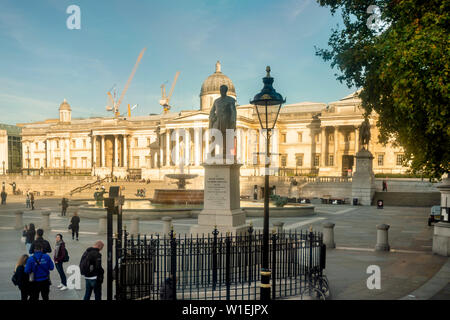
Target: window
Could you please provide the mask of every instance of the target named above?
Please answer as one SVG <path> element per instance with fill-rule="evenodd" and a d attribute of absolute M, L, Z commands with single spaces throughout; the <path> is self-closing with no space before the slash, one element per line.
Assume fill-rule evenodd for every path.
<path fill-rule="evenodd" d="M 71 167 L 73 168 L 77 168 L 77 158 L 72 158 L 71 161 Z"/>
<path fill-rule="evenodd" d="M 72 140 L 72 148 L 74 148 L 75 150 L 76 146 L 76 140 Z"/>
<path fill-rule="evenodd" d="M 83 143 L 83 149 L 86 149 L 86 141 L 84 138 Z"/>
<path fill-rule="evenodd" d="M 147 168 L 151 168 L 151 158 L 150 156 L 146 156 L 145 159 L 145 163 Z"/>
<path fill-rule="evenodd" d="M 298 142 L 302 142 L 302 132 L 298 132 L 297 136 L 298 134 Z"/>
<path fill-rule="evenodd" d="M 282 167 L 286 167 L 287 163 L 287 157 L 286 155 L 282 155 L 281 158 L 281 165 Z"/>
<path fill-rule="evenodd" d="M 384 164 L 384 156 L 383 154 L 379 154 L 377 157 L 377 162 L 378 166 L 383 166 Z"/>
<path fill-rule="evenodd" d="M 286 143 L 286 133 L 282 133 L 281 136 L 281 141 L 282 143 Z"/>
<path fill-rule="evenodd" d="M 136 156 L 134 157 L 133 158 L 133 167 L 135 168 L 139 168 L 139 158 L 140 157 Z"/>
<path fill-rule="evenodd" d="M 34 159 L 34 168 L 40 168 L 40 159 Z"/>
<path fill-rule="evenodd" d="M 349 132 L 345 132 L 347 133 L 344 133 L 344 141 L 347 142 L 351 141 L 351 136 Z"/>
<path fill-rule="evenodd" d="M 329 134 L 328 136 L 328 140 L 331 142 L 334 142 L 334 134 Z"/>
<path fill-rule="evenodd" d="M 134 142 L 135 147 L 138 147 L 138 138 L 136 138 L 135 137 Z"/>
<path fill-rule="evenodd" d="M 329 155 L 328 160 L 328 166 L 334 166 L 334 155 Z"/>
<path fill-rule="evenodd" d="M 296 155 L 296 166 L 300 167 L 303 166 L 303 154 L 298 154 L 300 155 Z"/>
<path fill-rule="evenodd" d="M 403 164 L 404 158 L 404 154 L 397 154 L 396 157 L 396 165 L 398 166 L 402 166 Z"/>
<path fill-rule="evenodd" d="M 82 168 L 87 168 L 87 157 L 82 157 Z"/>
<path fill-rule="evenodd" d="M 35 144 L 35 149 L 38 150 L 39 148 L 39 144 L 37 141 Z"/>
<path fill-rule="evenodd" d="M 151 142 L 150 138 L 147 138 L 147 146 L 150 146 Z"/>
<path fill-rule="evenodd" d="M 60 141 L 56 140 L 56 149 L 59 149 L 59 142 Z"/>
<path fill-rule="evenodd" d="M 316 166 L 316 167 L 320 165 L 320 154 L 315 154 L 314 157 L 314 166 Z"/>

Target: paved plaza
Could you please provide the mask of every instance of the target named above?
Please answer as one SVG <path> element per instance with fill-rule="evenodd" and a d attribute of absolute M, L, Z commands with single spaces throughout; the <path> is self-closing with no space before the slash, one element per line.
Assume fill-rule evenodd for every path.
<path fill-rule="evenodd" d="M 283 221 L 285 230 L 292 231 L 306 230 L 311 226 L 318 231 L 322 231 L 322 225 L 326 220 L 335 223 L 335 235 L 336 249 L 328 249 L 325 273 L 330 281 L 332 299 L 449 299 L 450 262 L 448 258 L 435 255 L 431 252 L 433 228 L 426 225 L 430 208 L 400 207 L 386 207 L 379 209 L 372 207 L 341 205 L 316 205 L 316 216 L 292 218 L 278 218 L 270 219 L 270 225 L 277 221 Z M 40 209 L 51 209 L 50 221 L 51 231 L 44 234 L 44 238 L 50 241 L 53 249 L 55 235 L 62 232 L 71 260 L 64 265 L 78 264 L 83 251 L 99 239 L 106 243 L 106 235 L 97 235 L 98 220 L 82 218 L 80 225 L 80 241 L 73 241 L 67 229 L 70 217 L 60 217 L 60 199 L 38 199 L 36 211 L 25 209 L 24 198 L 12 196 L 8 198 L 8 203 L 0 207 L 0 245 L 2 252 L 0 259 L 0 299 L 20 299 L 19 290 L 12 284 L 11 279 L 14 266 L 19 256 L 25 252 L 25 245 L 20 241 L 21 231 L 14 230 L 15 218 L 14 212 L 19 209 L 24 210 L 23 220 L 25 224 L 34 223 L 38 228 L 41 222 Z M 59 277 L 56 270 L 51 272 L 51 285 L 50 299 L 79 300 L 83 298 L 84 290 L 84 278 L 81 290 L 58 291 L 56 287 L 59 283 Z M 382 223 L 390 225 L 389 234 L 389 242 L 392 252 L 375 252 L 376 236 L 376 225 Z M 381 289 L 368 290 L 367 285 L 367 267 L 373 265 L 379 266 L 381 271 Z M 160 220 L 139 222 L 141 234 L 149 234 L 161 232 L 163 224 Z M 197 219 L 173 219 L 176 234 L 188 234 L 190 226 L 196 224 Z M 247 223 L 251 221 L 255 229 L 262 231 L 263 217 L 247 219 Z M 103 248 L 103 264 L 106 269 L 106 250 Z M 106 299 L 106 286 L 104 282 L 103 298 Z M 129 230 L 130 222 L 125 220 L 125 224 Z"/>

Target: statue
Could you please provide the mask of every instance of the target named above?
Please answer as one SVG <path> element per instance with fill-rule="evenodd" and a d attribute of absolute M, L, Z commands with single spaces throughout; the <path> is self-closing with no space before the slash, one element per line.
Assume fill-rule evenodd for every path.
<path fill-rule="evenodd" d="M 236 100 L 233 98 L 226 95 L 228 88 L 226 85 L 222 85 L 220 88 L 221 97 L 215 100 L 211 109 L 209 117 L 209 128 L 218 130 L 222 133 L 223 141 L 223 155 L 226 156 L 226 130 L 231 129 L 236 130 Z"/>
<path fill-rule="evenodd" d="M 362 123 L 359 128 L 359 139 L 363 149 L 364 149 L 365 144 L 367 147 L 368 150 L 368 145 L 371 137 L 370 128 L 370 124 L 368 118 L 365 118 L 365 119 Z"/>

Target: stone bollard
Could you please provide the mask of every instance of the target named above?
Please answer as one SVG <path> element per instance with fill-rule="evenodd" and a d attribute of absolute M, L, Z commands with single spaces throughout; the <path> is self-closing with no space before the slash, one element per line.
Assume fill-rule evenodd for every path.
<path fill-rule="evenodd" d="M 167 235 L 170 233 L 172 225 L 172 217 L 169 217 L 165 216 L 167 217 L 162 217 L 161 219 L 163 222 L 163 235 L 169 236 Z"/>
<path fill-rule="evenodd" d="M 384 224 L 380 224 L 382 225 L 377 225 L 377 243 L 375 249 L 377 251 L 390 251 L 390 247 L 388 241 L 388 231 L 390 227 L 391 226 Z"/>
<path fill-rule="evenodd" d="M 100 235 L 101 234 L 106 234 L 107 232 L 107 219 L 106 214 L 103 214 L 99 219 L 98 228 L 98 232 L 96 232 Z"/>
<path fill-rule="evenodd" d="M 335 224 L 331 222 L 325 222 L 323 225 L 323 242 L 326 246 L 327 249 L 331 248 L 335 248 L 336 246 L 334 239 L 334 230 Z"/>
<path fill-rule="evenodd" d="M 276 232 L 279 234 L 281 234 L 283 232 L 283 228 L 284 222 L 279 221 L 277 222 L 273 222 L 273 226 L 276 228 Z"/>
<path fill-rule="evenodd" d="M 135 235 L 136 237 L 139 233 L 139 217 L 133 217 L 131 221 L 130 235 Z"/>
<path fill-rule="evenodd" d="M 42 220 L 41 229 L 45 230 L 49 230 L 50 228 L 50 218 L 49 220 L 50 211 L 46 210 L 45 210 L 41 212 L 42 218 Z"/>
<path fill-rule="evenodd" d="M 16 211 L 15 214 L 15 228 L 16 230 L 20 230 L 24 228 L 23 219 L 23 211 Z"/>

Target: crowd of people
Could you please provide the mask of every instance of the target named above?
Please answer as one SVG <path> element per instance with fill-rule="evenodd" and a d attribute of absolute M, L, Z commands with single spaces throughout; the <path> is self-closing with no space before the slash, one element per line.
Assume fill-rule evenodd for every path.
<path fill-rule="evenodd" d="M 62 291 L 68 290 L 67 279 L 64 269 L 64 263 L 69 262 L 69 251 L 61 233 L 56 234 L 53 251 L 50 243 L 44 237 L 44 230 L 40 229 L 35 230 L 35 224 L 31 223 L 24 227 L 22 235 L 26 250 L 26 254 L 20 256 L 14 269 L 14 273 L 12 279 L 13 284 L 17 286 L 20 291 L 21 296 L 21 300 L 39 300 L 39 296 L 44 300 L 49 300 L 49 296 L 51 283 L 50 276 L 51 272 L 56 269 L 59 276 L 60 284 L 56 287 Z M 96 300 L 101 300 L 103 279 L 104 271 L 102 265 L 102 255 L 100 253 L 104 246 L 103 242 L 99 240 L 91 247 L 87 248 L 81 257 L 79 264 L 81 275 L 85 276 L 85 291 L 84 300 L 90 300 L 93 291 Z M 79 240 L 79 229 L 80 219 L 76 211 L 71 219 L 69 228 L 72 230 L 72 240 Z"/>

